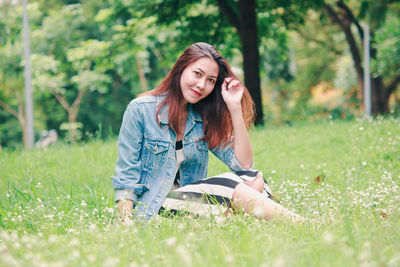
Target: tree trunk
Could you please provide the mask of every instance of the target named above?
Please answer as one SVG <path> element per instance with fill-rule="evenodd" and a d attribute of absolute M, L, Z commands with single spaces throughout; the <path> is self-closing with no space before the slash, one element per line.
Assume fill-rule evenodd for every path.
<path fill-rule="evenodd" d="M 12 108 L 12 107 L 1 101 L 0 102 L 0 107 L 1 107 L 12 115 L 16 118 L 17 118 L 20 125 L 21 125 L 23 136 L 23 143 L 25 148 L 29 148 L 28 146 L 28 142 L 27 129 L 26 122 L 24 114 L 24 110 L 21 96 L 20 95 L 18 91 L 16 94 L 17 101 L 18 103 L 18 107 L 17 111 Z"/>
<path fill-rule="evenodd" d="M 376 78 L 371 79 L 372 102 L 372 111 L 374 115 L 389 113 L 389 100 L 390 94 L 387 94 L 387 90 L 383 84 L 381 76 Z"/>
<path fill-rule="evenodd" d="M 259 73 L 259 61 L 258 38 L 256 6 L 255 0 L 240 0 L 237 7 L 238 12 L 229 5 L 226 0 L 217 0 L 218 5 L 221 12 L 228 20 L 231 25 L 236 28 L 240 38 L 242 47 L 244 78 L 244 82 L 255 103 L 256 110 L 255 125 L 263 124 L 263 114 Z"/>
<path fill-rule="evenodd" d="M 148 90 L 147 85 L 147 80 L 145 76 L 144 70 L 142 65 L 140 57 L 136 53 L 136 58 L 137 64 L 139 75 L 140 82 L 141 84 L 142 92 L 146 92 Z"/>
<path fill-rule="evenodd" d="M 353 16 L 349 12 L 349 10 L 344 8 L 340 7 L 341 12 L 337 12 L 329 5 L 325 3 L 325 9 L 333 22 L 339 25 L 341 29 L 345 35 L 347 43 L 348 43 L 351 54 L 353 61 L 354 67 L 356 71 L 360 95 L 362 96 L 362 101 L 364 98 L 364 84 L 362 62 L 360 52 L 357 45 L 355 38 L 351 30 L 351 25 Z"/>
<path fill-rule="evenodd" d="M 258 33 L 257 24 L 257 15 L 255 9 L 255 0 L 239 0 L 239 13 L 240 29 L 239 33 L 242 47 L 244 75 L 244 82 L 252 97 L 255 104 L 256 110 L 255 125 L 263 124 L 263 117 L 262 100 L 260 84 L 259 67 Z"/>

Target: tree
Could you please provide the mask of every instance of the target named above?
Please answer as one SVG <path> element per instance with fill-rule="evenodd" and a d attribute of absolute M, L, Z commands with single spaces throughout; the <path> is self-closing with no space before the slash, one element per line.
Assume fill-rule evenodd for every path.
<path fill-rule="evenodd" d="M 218 5 L 222 14 L 227 18 L 229 22 L 236 30 L 240 38 L 243 57 L 244 81 L 255 103 L 256 111 L 255 125 L 263 124 L 263 114 L 260 83 L 259 62 L 260 57 L 258 48 L 259 46 L 257 21 L 256 4 L 256 0 L 239 0 L 237 5 L 236 10 L 225 0 L 217 0 Z"/>
<path fill-rule="evenodd" d="M 371 47 L 370 53 L 372 60 L 376 62 L 379 56 L 379 46 L 375 45 L 375 33 L 384 28 L 386 16 L 390 13 L 392 8 L 399 9 L 398 1 L 387 0 L 383 1 L 372 1 L 366 0 L 359 2 L 354 2 L 340 0 L 336 1 L 327 1 L 324 6 L 326 13 L 334 24 L 338 25 L 344 34 L 352 55 L 355 70 L 356 70 L 360 93 L 363 96 L 364 81 L 361 50 L 362 52 L 362 47 L 361 42 L 364 37 L 364 32 L 361 26 L 362 19 L 368 21 L 370 25 Z M 386 73 L 376 71 L 371 80 L 372 98 L 372 110 L 374 115 L 388 113 L 389 111 L 389 100 L 390 96 L 396 89 L 400 83 L 400 72 L 398 67 L 397 71 Z M 356 31 L 356 35 L 353 30 L 353 26 Z"/>
<path fill-rule="evenodd" d="M 102 41 L 89 38 L 89 24 L 80 4 L 63 6 L 60 10 L 53 10 L 48 16 L 44 18 L 42 26 L 32 33 L 36 36 L 35 48 L 37 53 L 33 55 L 33 66 L 35 71 L 33 76 L 36 89 L 46 92 L 50 92 L 57 100 L 61 106 L 67 113 L 67 117 L 68 123 L 61 126 L 61 128 L 67 131 L 71 141 L 75 141 L 80 138 L 79 128 L 82 128 L 82 124 L 77 122 L 77 118 L 83 98 L 87 93 L 95 91 L 102 93 L 106 93 L 110 87 L 112 79 L 110 73 L 115 65 L 108 59 L 110 55 L 110 43 L 106 41 Z"/>
<path fill-rule="evenodd" d="M 188 45 L 197 41 L 205 41 L 214 44 L 226 56 L 232 54 L 230 50 L 234 50 L 240 48 L 242 56 L 242 61 L 244 73 L 244 81 L 251 94 L 256 105 L 256 113 L 255 124 L 262 124 L 264 118 L 262 106 L 262 102 L 260 82 L 260 56 L 259 49 L 261 45 L 260 40 L 271 37 L 276 28 L 264 23 L 265 19 L 265 14 L 269 15 L 268 22 L 275 24 L 288 21 L 302 23 L 302 12 L 310 7 L 320 3 L 320 0 L 298 4 L 294 1 L 266 1 L 244 0 L 188 1 L 170 0 L 168 1 L 148 1 L 144 3 L 140 1 L 134 1 L 137 9 L 142 11 L 142 16 L 156 15 L 160 24 L 176 25 L 176 29 L 181 32 L 178 37 L 181 42 Z M 282 10 L 287 9 L 287 12 L 275 13 L 276 9 Z"/>
<path fill-rule="evenodd" d="M 28 140 L 24 104 L 24 87 L 23 66 L 22 53 L 23 49 L 21 37 L 22 25 L 22 6 L 14 6 L 6 3 L 1 6 L 0 13 L 0 27 L 0 97 L 0 107 L 18 120 L 22 130 L 23 142 L 25 147 L 28 148 Z M 28 6 L 30 17 L 34 23 L 41 16 L 37 4 L 31 4 Z"/>

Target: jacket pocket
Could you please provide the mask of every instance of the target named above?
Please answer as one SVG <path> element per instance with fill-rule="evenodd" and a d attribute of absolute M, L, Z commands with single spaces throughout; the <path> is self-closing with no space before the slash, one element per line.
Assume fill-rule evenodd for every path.
<path fill-rule="evenodd" d="M 196 145 L 197 149 L 196 153 L 198 156 L 196 157 L 200 160 L 199 161 L 203 162 L 208 159 L 208 152 L 209 150 L 206 142 L 205 142 L 200 139 L 196 141 Z"/>
<path fill-rule="evenodd" d="M 143 163 L 143 183 L 151 185 L 152 181 L 162 169 L 165 169 L 166 162 L 169 148 L 170 144 L 169 142 L 156 140 L 152 140 L 144 139 L 144 145 L 142 153 Z"/>

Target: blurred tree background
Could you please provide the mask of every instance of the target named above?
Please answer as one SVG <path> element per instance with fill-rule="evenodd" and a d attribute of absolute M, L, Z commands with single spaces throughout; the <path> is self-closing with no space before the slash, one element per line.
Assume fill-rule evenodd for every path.
<path fill-rule="evenodd" d="M 368 22 L 370 26 L 373 114 L 400 114 L 400 1 L 344 0 L 281 1 L 251 0 L 100 0 L 96 1 L 48 0 L 31 0 L 28 5 L 31 45 L 32 80 L 34 88 L 34 126 L 37 140 L 41 131 L 48 129 L 55 129 L 70 142 L 87 139 L 93 136 L 104 138 L 118 133 L 124 110 L 129 101 L 142 92 L 152 89 L 161 82 L 181 52 L 193 42 L 203 41 L 212 44 L 227 58 L 237 75 L 244 80 L 256 103 L 257 116 L 256 124 L 289 124 L 303 120 L 309 121 L 327 118 L 352 119 L 362 115 L 363 59 L 362 48 L 363 24 Z M 22 22 L 22 0 L 0 0 L 0 147 L 22 147 L 25 133 Z"/>

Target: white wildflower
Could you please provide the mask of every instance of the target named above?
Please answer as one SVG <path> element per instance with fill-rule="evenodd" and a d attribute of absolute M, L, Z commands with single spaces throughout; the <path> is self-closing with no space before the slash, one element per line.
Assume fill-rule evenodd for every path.
<path fill-rule="evenodd" d="M 227 254 L 225 257 L 225 261 L 228 263 L 233 263 L 234 262 L 234 258 L 231 254 Z"/>
<path fill-rule="evenodd" d="M 216 224 L 220 226 L 224 224 L 226 220 L 227 219 L 223 216 L 216 216 L 215 218 Z"/>
<path fill-rule="evenodd" d="M 48 238 L 48 242 L 51 243 L 56 243 L 58 241 L 58 237 L 55 235 L 50 235 Z"/>
<path fill-rule="evenodd" d="M 69 245 L 69 246 L 74 247 L 72 246 L 77 246 L 81 243 L 80 242 L 77 238 L 74 238 L 70 240 Z"/>
<path fill-rule="evenodd" d="M 89 231 L 92 232 L 97 230 L 97 225 L 94 223 L 93 223 L 89 225 Z"/>
<path fill-rule="evenodd" d="M 286 262 L 285 258 L 283 256 L 279 256 L 274 262 L 272 265 L 272 266 L 281 267 L 288 265 L 286 263 Z"/>
<path fill-rule="evenodd" d="M 119 264 L 120 260 L 116 257 L 110 257 L 106 259 L 104 263 L 104 266 L 117 266 Z"/>
<path fill-rule="evenodd" d="M 95 260 L 96 259 L 94 255 L 90 254 L 87 256 L 89 262 L 93 263 Z"/>
<path fill-rule="evenodd" d="M 327 231 L 326 230 L 323 234 L 322 238 L 325 243 L 328 244 L 332 245 L 334 242 L 335 237 L 334 236 L 331 232 Z"/>
<path fill-rule="evenodd" d="M 171 237 L 167 239 L 166 242 L 167 246 L 171 247 L 175 245 L 176 243 L 176 239 L 175 237 Z"/>
<path fill-rule="evenodd" d="M 180 245 L 177 247 L 177 251 L 180 256 L 180 258 L 184 261 L 187 266 L 190 266 L 192 262 L 192 259 L 190 254 L 186 249 L 184 246 Z"/>
<path fill-rule="evenodd" d="M 112 208 L 107 208 L 105 209 L 107 213 L 112 214 L 114 213 L 114 209 Z"/>

